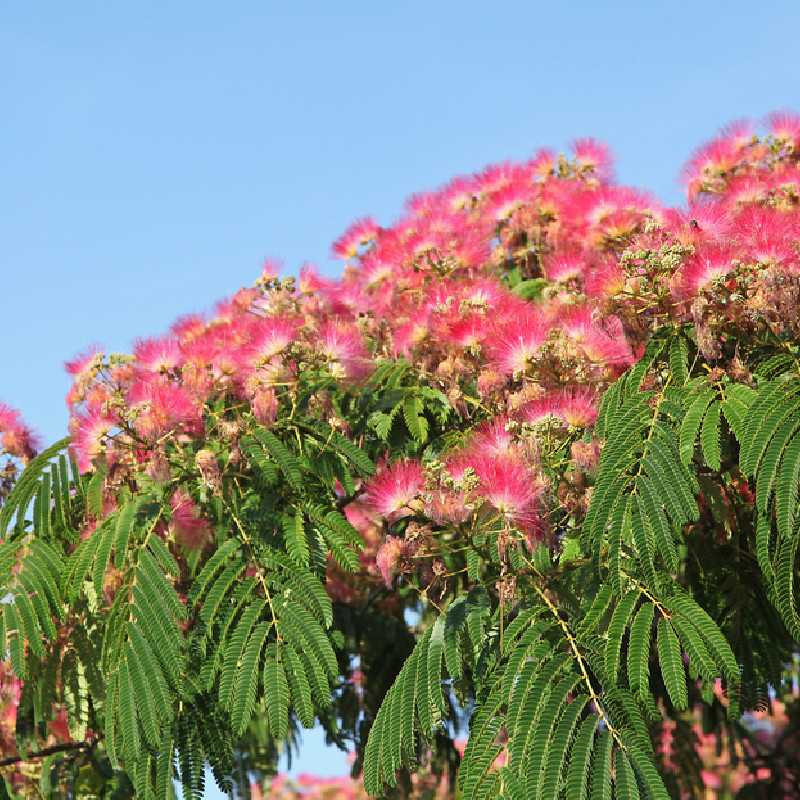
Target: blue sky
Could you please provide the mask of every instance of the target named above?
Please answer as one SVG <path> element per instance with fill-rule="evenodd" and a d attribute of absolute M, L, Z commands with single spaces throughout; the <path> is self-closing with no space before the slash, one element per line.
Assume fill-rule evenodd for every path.
<path fill-rule="evenodd" d="M 525 157 L 542 144 L 562 148 L 574 137 L 590 135 L 608 141 L 616 154 L 619 180 L 650 189 L 667 202 L 680 201 L 679 169 L 693 148 L 728 121 L 785 107 L 800 110 L 800 60 L 797 56 L 800 4 L 793 2 L 546 3 L 400 2 L 148 2 L 0 2 L 0 322 L 3 332 L 0 399 L 19 407 L 47 440 L 62 435 L 65 425 L 63 361 L 95 340 L 114 350 L 127 350 L 133 338 L 160 333 L 179 314 L 202 309 L 255 278 L 265 256 L 282 257 L 289 272 L 308 259 L 333 274 L 339 267 L 328 259 L 329 244 L 355 217 L 369 213 L 387 222 L 399 212 L 404 196 L 495 160 Z M 315 743 L 298 766 L 337 773 L 344 762 Z"/>

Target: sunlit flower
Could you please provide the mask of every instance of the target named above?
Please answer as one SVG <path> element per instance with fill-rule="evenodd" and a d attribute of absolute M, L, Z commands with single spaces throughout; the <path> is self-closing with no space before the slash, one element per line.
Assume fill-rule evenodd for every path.
<path fill-rule="evenodd" d="M 409 506 L 420 494 L 424 486 L 424 477 L 421 463 L 412 460 L 396 462 L 379 470 L 367 485 L 364 497 L 364 501 L 374 512 L 391 521 L 405 512 L 409 511 Z"/>

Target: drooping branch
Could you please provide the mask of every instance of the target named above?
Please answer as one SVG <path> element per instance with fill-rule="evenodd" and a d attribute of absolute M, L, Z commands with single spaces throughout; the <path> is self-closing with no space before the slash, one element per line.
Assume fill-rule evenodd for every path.
<path fill-rule="evenodd" d="M 59 744 L 44 748 L 41 750 L 29 753 L 25 757 L 21 755 L 0 759 L 0 767 L 3 767 L 47 757 L 58 753 L 74 751 L 78 752 L 91 749 L 94 745 L 94 741 L 72 742 Z"/>

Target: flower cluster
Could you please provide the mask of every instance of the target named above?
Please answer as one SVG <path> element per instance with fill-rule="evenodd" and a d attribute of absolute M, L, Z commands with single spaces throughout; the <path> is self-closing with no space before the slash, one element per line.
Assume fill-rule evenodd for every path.
<path fill-rule="evenodd" d="M 568 158 L 542 150 L 524 163 L 501 163 L 409 199 L 401 217 L 387 228 L 368 218 L 357 221 L 333 244 L 333 254 L 344 261 L 341 279 L 326 279 L 312 266 L 304 266 L 297 279 L 281 279 L 271 261 L 253 286 L 241 289 L 207 316 L 181 317 L 163 337 L 137 341 L 130 356 L 93 347 L 65 365 L 73 381 L 67 398 L 72 449 L 79 471 L 99 476 L 102 496 L 75 541 L 89 539 L 126 492 L 157 484 L 165 497 L 164 515 L 153 528 L 180 558 L 197 559 L 214 537 L 211 508 L 226 480 L 237 480 L 248 468 L 245 434 L 257 426 L 274 428 L 301 409 L 337 434 L 367 442 L 379 458 L 376 474 L 345 489 L 337 477 L 334 490 L 345 517 L 364 539 L 360 575 L 347 577 L 331 563 L 326 589 L 343 604 L 363 597 L 359 583 L 385 595 L 399 577 L 414 574 L 427 592 L 446 575 L 438 540 L 478 528 L 497 532 L 503 580 L 507 579 L 504 547 L 515 540 L 531 551 L 538 542 L 559 546 L 549 520 L 557 513 L 581 521 L 602 446 L 592 433 L 602 392 L 640 357 L 653 330 L 665 319 L 693 326 L 700 353 L 742 381 L 738 344 L 761 336 L 800 337 L 800 119 L 784 114 L 770 116 L 766 136 L 738 123 L 695 154 L 686 168 L 688 207 L 668 210 L 644 192 L 616 185 L 607 148 L 590 139 L 576 141 Z M 371 408 L 380 424 L 360 424 L 341 396 L 371 398 L 370 380 L 386 363 L 405 363 L 419 393 L 403 395 L 391 414 Z M 394 418 L 421 416 L 427 438 L 424 397 L 435 396 L 449 416 L 433 449 L 389 444 Z M 0 450 L 12 458 L 0 478 L 0 502 L 14 480 L 15 460 L 27 461 L 36 453 L 36 438 L 14 410 L 0 404 Z M 270 787 L 268 797 L 362 797 L 354 783 L 301 778 L 293 785 L 280 778 Z M 0 671 L 0 743 L 7 744 L 19 701 L 20 682 Z M 114 577 L 109 569 L 103 589 L 113 597 Z"/>
<path fill-rule="evenodd" d="M 38 445 L 38 438 L 26 424 L 18 411 L 0 402 L 0 453 L 4 453 L 11 457 L 26 462 L 35 455 Z"/>
<path fill-rule="evenodd" d="M 662 314 L 693 324 L 703 356 L 713 360 L 729 354 L 736 341 L 764 333 L 780 337 L 797 337 L 800 299 L 800 117 L 777 113 L 766 120 L 768 134 L 758 137 L 755 126 L 744 123 L 733 125 L 695 154 L 685 171 L 689 195 L 689 208 L 666 212 L 659 225 L 651 225 L 635 238 L 620 260 L 626 276 L 616 309 L 630 330 L 640 328 Z"/>

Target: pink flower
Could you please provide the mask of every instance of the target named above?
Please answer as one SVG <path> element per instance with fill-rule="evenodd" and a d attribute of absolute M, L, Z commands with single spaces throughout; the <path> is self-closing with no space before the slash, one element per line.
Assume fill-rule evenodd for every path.
<path fill-rule="evenodd" d="M 296 339 L 302 320 L 275 317 L 259 320 L 253 327 L 250 333 L 251 338 L 247 348 L 247 360 L 251 366 L 259 366 L 286 349 Z"/>
<path fill-rule="evenodd" d="M 594 423 L 597 415 L 596 400 L 591 390 L 573 388 L 548 393 L 524 405 L 519 412 L 519 416 L 523 421 L 535 424 L 550 417 L 554 417 L 569 425 L 577 427 L 586 427 Z"/>
<path fill-rule="evenodd" d="M 140 435 L 149 440 L 154 440 L 173 430 L 197 431 L 202 425 L 202 413 L 200 407 L 194 402 L 183 388 L 173 383 L 166 383 L 156 380 L 141 380 L 129 390 L 127 399 L 131 407 L 137 411 L 134 421 L 134 427 Z"/>
<path fill-rule="evenodd" d="M 564 332 L 580 349 L 589 360 L 603 364 L 627 364 L 633 362 L 633 355 L 627 342 L 619 319 L 610 315 L 596 319 L 593 309 L 587 304 L 566 309 L 559 317 L 560 324 Z"/>
<path fill-rule="evenodd" d="M 275 280 L 278 276 L 282 267 L 281 261 L 276 259 L 266 258 L 263 262 L 262 267 L 262 271 L 260 276 L 260 280 L 265 282 Z"/>
<path fill-rule="evenodd" d="M 174 338 L 153 339 L 139 340 L 134 347 L 134 353 L 139 367 L 149 372 L 159 373 L 176 369 L 182 363 L 183 359 L 179 343 Z"/>
<path fill-rule="evenodd" d="M 10 455 L 27 461 L 34 457 L 38 444 L 38 438 L 24 422 L 20 413 L 6 404 L 0 403 L 0 448 Z"/>
<path fill-rule="evenodd" d="M 272 425 L 277 417 L 278 409 L 278 400 L 274 389 L 266 387 L 259 387 L 255 392 L 251 401 L 251 405 L 255 418 L 261 425 L 268 426 Z"/>
<path fill-rule="evenodd" d="M 538 501 L 543 489 L 541 481 L 521 458 L 515 454 L 478 457 L 473 460 L 472 465 L 480 482 L 476 492 L 487 501 L 506 518 L 526 528 L 536 524 L 538 517 Z"/>
<path fill-rule="evenodd" d="M 94 364 L 97 356 L 102 355 L 102 349 L 97 345 L 93 345 L 85 351 L 74 358 L 73 360 L 65 362 L 64 366 L 67 372 L 76 380 L 85 375 L 92 370 Z"/>
<path fill-rule="evenodd" d="M 201 549 L 210 541 L 212 534 L 211 526 L 202 516 L 200 510 L 192 498 L 182 489 L 178 489 L 173 493 L 170 503 L 172 512 L 171 529 L 177 542 L 187 548 L 193 550 Z"/>
<path fill-rule="evenodd" d="M 772 114 L 768 117 L 769 129 L 772 136 L 791 145 L 796 151 L 800 142 L 800 116 L 789 112 L 777 112 Z"/>
<path fill-rule="evenodd" d="M 501 416 L 483 423 L 473 433 L 470 443 L 469 451 L 477 454 L 488 455 L 497 455 L 510 452 L 514 443 L 514 436 L 508 429 L 509 419 L 505 416 Z"/>
<path fill-rule="evenodd" d="M 573 279 L 582 277 L 587 269 L 586 258 L 584 254 L 577 252 L 570 253 L 566 252 L 557 252 L 549 256 L 546 260 L 544 268 L 547 279 L 554 282 L 566 282 Z"/>
<path fill-rule="evenodd" d="M 381 229 L 371 218 L 365 218 L 355 221 L 334 243 L 332 247 L 333 254 L 341 258 L 349 259 L 357 255 L 359 248 L 372 242 L 378 235 Z"/>
<path fill-rule="evenodd" d="M 697 293 L 716 279 L 723 277 L 733 269 L 733 262 L 734 253 L 730 247 L 717 245 L 706 245 L 689 258 L 680 270 L 674 277 L 672 286 L 673 292 L 678 299 L 689 299 L 697 295 Z"/>
<path fill-rule="evenodd" d="M 488 341 L 489 354 L 493 364 L 497 370 L 515 376 L 524 374 L 530 361 L 537 356 L 548 335 L 549 326 L 541 316 L 532 310 L 524 314 L 497 324 Z"/>
<path fill-rule="evenodd" d="M 392 536 L 387 536 L 384 542 L 380 547 L 376 555 L 376 564 L 387 588 L 391 588 L 394 575 L 403 553 L 403 538 Z"/>
<path fill-rule="evenodd" d="M 606 145 L 591 138 L 582 138 L 574 141 L 572 145 L 574 156 L 579 168 L 591 170 L 602 180 L 609 180 L 613 174 L 613 160 L 609 149 Z"/>
<path fill-rule="evenodd" d="M 407 460 L 396 462 L 378 471 L 368 484 L 364 496 L 364 501 L 374 512 L 390 521 L 394 520 L 409 510 L 409 504 L 417 498 L 424 487 L 424 477 L 422 467 L 418 461 Z"/>
<path fill-rule="evenodd" d="M 74 448 L 78 465 L 81 472 L 85 472 L 91 469 L 94 460 L 106 450 L 106 437 L 110 431 L 119 425 L 119 421 L 111 415 L 98 411 L 91 411 L 84 415 L 77 415 L 72 418 L 70 425 Z"/>
<path fill-rule="evenodd" d="M 344 377 L 356 380 L 365 377 L 372 369 L 372 363 L 365 346 L 361 332 L 354 324 L 342 321 L 333 320 L 323 323 L 318 333 L 320 351 L 332 361 L 339 366 Z"/>

